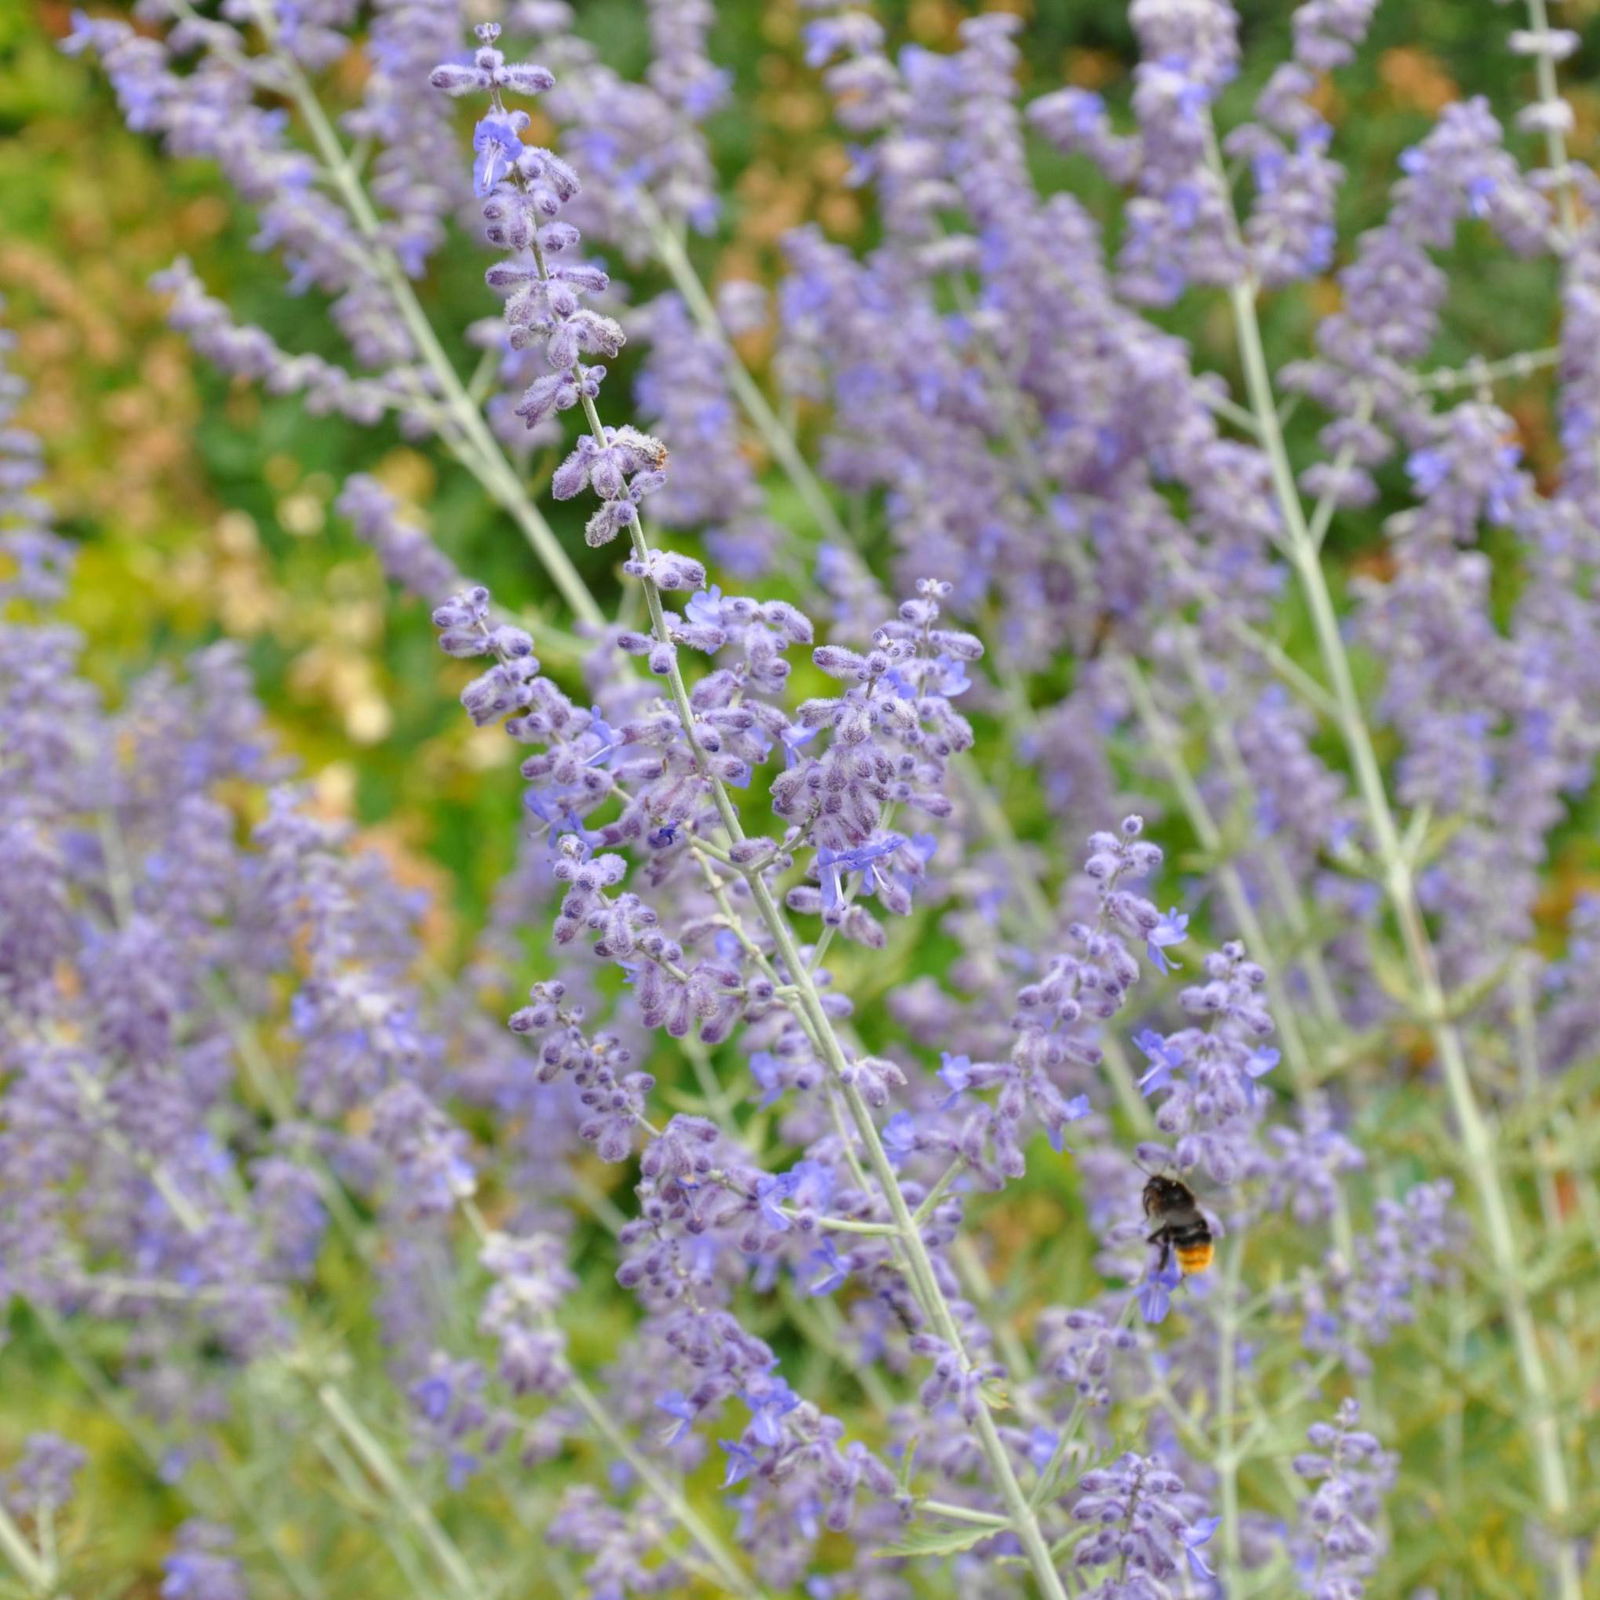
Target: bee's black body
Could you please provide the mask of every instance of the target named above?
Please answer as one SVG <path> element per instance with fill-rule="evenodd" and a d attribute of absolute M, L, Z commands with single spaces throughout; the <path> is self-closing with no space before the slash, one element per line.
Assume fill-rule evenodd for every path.
<path fill-rule="evenodd" d="M 1161 1248 L 1160 1269 L 1164 1271 L 1174 1251 L 1184 1275 L 1204 1271 L 1211 1263 L 1214 1251 L 1212 1233 L 1191 1190 L 1178 1179 L 1151 1175 L 1143 1191 L 1143 1206 L 1146 1216 L 1159 1224 L 1147 1239 Z"/>

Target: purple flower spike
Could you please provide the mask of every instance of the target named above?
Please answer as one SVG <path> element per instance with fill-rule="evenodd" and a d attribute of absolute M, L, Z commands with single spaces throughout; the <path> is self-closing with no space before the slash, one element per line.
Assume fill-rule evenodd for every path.
<path fill-rule="evenodd" d="M 1205 1502 L 1187 1489 L 1182 1479 L 1156 1458 L 1124 1453 L 1113 1465 L 1088 1472 L 1080 1481 L 1071 1514 L 1076 1521 L 1089 1524 L 1091 1530 L 1074 1552 L 1074 1565 L 1083 1570 L 1116 1563 L 1120 1573 L 1113 1586 L 1095 1592 L 1107 1595 L 1157 1595 L 1171 1591 L 1164 1581 L 1181 1576 L 1181 1562 L 1199 1577 L 1206 1572 L 1203 1561 L 1196 1568 L 1196 1547 L 1205 1543 L 1218 1525 L 1218 1518 L 1200 1516 Z"/>
<path fill-rule="evenodd" d="M 195 1519 L 186 1522 L 179 1528 L 176 1546 L 163 1562 L 164 1574 L 160 1593 L 163 1600 L 248 1600 L 242 1569 L 232 1554 L 233 1536 L 230 1530 L 222 1526 Z"/>

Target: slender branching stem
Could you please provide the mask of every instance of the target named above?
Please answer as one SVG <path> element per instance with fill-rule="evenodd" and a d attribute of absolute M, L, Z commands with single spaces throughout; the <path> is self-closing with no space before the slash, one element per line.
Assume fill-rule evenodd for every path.
<path fill-rule="evenodd" d="M 965 1157 L 957 1155 L 927 1192 L 913 1213 L 912 1221 L 919 1229 L 924 1226 L 966 1167 Z"/>
<path fill-rule="evenodd" d="M 1264 930 L 1236 865 L 1228 859 L 1226 842 L 1221 829 L 1184 760 L 1177 733 L 1158 706 L 1153 692 L 1139 666 L 1127 657 L 1121 658 L 1123 675 L 1141 721 L 1174 786 L 1200 842 L 1213 863 L 1230 911 L 1253 958 L 1271 973 L 1276 965 Z M 1276 1018 L 1286 1060 L 1300 1090 L 1308 1089 L 1313 1080 L 1310 1054 L 1294 1006 L 1282 1006 Z"/>
<path fill-rule="evenodd" d="M 1506 378 L 1524 378 L 1558 363 L 1562 354 L 1559 345 L 1515 353 L 1495 361 L 1472 359 L 1460 368 L 1438 368 L 1426 373 L 1416 375 L 1412 381 L 1419 391 L 1448 392 L 1460 389 L 1479 389 Z"/>
<path fill-rule="evenodd" d="M 917 1509 L 928 1514 L 979 1526 L 992 1528 L 999 1532 L 1009 1530 L 1010 1525 L 1007 1518 L 956 1504 L 933 1499 L 920 1499 L 916 1501 Z"/>
<path fill-rule="evenodd" d="M 459 440 L 445 440 L 516 524 L 576 620 L 597 628 L 605 622 L 602 609 L 527 491 L 451 362 L 398 259 L 384 241 L 380 217 L 310 83 L 286 52 L 281 53 L 290 94 L 324 167 L 370 251 L 377 272 L 437 389 L 437 400 Z"/>
<path fill-rule="evenodd" d="M 1540 106 L 1547 112 L 1544 130 L 1547 163 L 1552 172 L 1558 176 L 1557 192 L 1558 213 L 1563 234 L 1570 240 L 1576 231 L 1577 210 L 1560 113 L 1562 102 L 1559 94 L 1554 56 L 1541 48 L 1535 54 L 1535 76 Z M 1527 0 L 1529 31 L 1537 36 L 1549 33 L 1547 0 Z"/>
<path fill-rule="evenodd" d="M 1571 1538 L 1572 1493 L 1553 1404 L 1550 1379 L 1522 1274 L 1524 1258 L 1510 1196 L 1501 1177 L 1496 1139 L 1478 1098 L 1458 1028 L 1447 1016 L 1444 985 L 1418 898 L 1412 865 L 1405 854 L 1402 832 L 1391 803 L 1327 579 L 1302 504 L 1279 421 L 1256 306 L 1256 284 L 1244 280 L 1231 287 L 1229 295 L 1249 402 L 1257 417 L 1291 563 L 1307 602 L 1323 667 L 1338 708 L 1336 723 L 1350 760 L 1415 991 L 1423 1009 L 1463 1149 L 1465 1174 L 1476 1196 L 1497 1289 L 1503 1302 L 1527 1405 L 1523 1416 L 1534 1454 L 1541 1501 L 1555 1537 L 1559 1600 L 1577 1600 L 1580 1590 L 1575 1547 Z"/>
<path fill-rule="evenodd" d="M 665 224 L 651 198 L 640 196 L 656 255 L 702 333 L 722 349 L 728 380 L 736 398 L 765 445 L 793 485 L 821 535 L 842 547 L 852 542 L 827 493 L 801 451 L 793 431 L 783 423 L 728 338 L 717 311 L 678 236 Z"/>
<path fill-rule="evenodd" d="M 446 1575 L 456 1593 L 471 1600 L 481 1600 L 485 1592 L 469 1564 L 384 1445 L 366 1425 L 338 1386 L 325 1382 L 316 1386 L 315 1396 L 332 1423 L 393 1503 L 400 1507 Z"/>
<path fill-rule="evenodd" d="M 1318 944 L 1313 936 L 1310 918 L 1299 885 L 1289 867 L 1278 839 L 1269 835 L 1260 843 L 1260 854 L 1281 913 L 1295 938 L 1295 963 L 1301 968 L 1320 1021 L 1332 1029 L 1340 1025 L 1339 1005 Z M 1231 719 L 1225 713 L 1211 687 L 1192 631 L 1182 630 L 1178 642 L 1188 677 L 1205 716 L 1205 727 L 1239 798 L 1249 795 L 1252 787 Z"/>
<path fill-rule="evenodd" d="M 1213 1464 L 1218 1476 L 1222 1539 L 1221 1580 L 1225 1593 L 1233 1588 L 1242 1565 L 1237 1436 L 1237 1387 L 1238 1381 L 1239 1303 L 1244 1239 L 1225 1240 L 1220 1251 L 1223 1257 L 1222 1281 L 1217 1293 L 1218 1306 L 1215 1313 L 1218 1335 L 1217 1440 Z"/>
<path fill-rule="evenodd" d="M 683 1493 L 680 1486 L 649 1457 L 640 1451 L 585 1381 L 569 1367 L 561 1394 L 579 1407 L 615 1455 L 629 1467 L 669 1511 L 698 1546 L 726 1591 L 745 1600 L 765 1600 L 764 1590 L 752 1580 L 720 1535 L 704 1520 Z M 480 1245 L 488 1240 L 492 1231 L 473 1199 L 463 1198 L 458 1208 Z M 549 1320 L 551 1330 L 557 1328 L 553 1319 Z"/>
<path fill-rule="evenodd" d="M 313 1435 L 314 1447 L 331 1472 L 343 1494 L 346 1506 L 373 1522 L 379 1537 L 418 1600 L 436 1600 L 437 1580 L 424 1565 L 414 1544 L 406 1538 L 382 1499 L 373 1492 L 370 1476 L 331 1423 Z"/>
<path fill-rule="evenodd" d="M 79 1346 L 60 1317 L 42 1301 L 28 1302 L 44 1333 L 89 1394 L 122 1429 L 154 1474 L 161 1472 L 164 1450 L 147 1436 L 148 1430 L 126 1396 Z M 297 1552 L 291 1549 L 280 1528 L 270 1527 L 254 1488 L 241 1482 L 241 1473 L 224 1451 L 207 1457 L 207 1463 L 221 1484 L 238 1515 L 251 1526 L 299 1600 L 321 1600 L 322 1589 Z M 202 1515 L 216 1515 L 216 1508 L 195 1504 Z"/>
<path fill-rule="evenodd" d="M 317 1388 L 318 1399 L 333 1420 L 347 1433 L 346 1423 L 361 1433 L 363 1443 L 357 1449 L 404 1515 L 414 1523 L 455 1589 L 466 1600 L 482 1600 L 483 1591 L 470 1567 L 391 1456 L 360 1419 L 338 1385 L 326 1381 Z M 108 1123 L 99 1130 L 108 1145 L 142 1170 L 184 1232 L 197 1239 L 206 1233 L 205 1217 L 165 1164 L 143 1153 Z M 88 1106 L 98 1112 L 106 1111 L 106 1095 L 101 1083 L 75 1064 L 70 1069 L 74 1084 Z M 381 1456 L 384 1469 L 376 1467 Z"/>
<path fill-rule="evenodd" d="M 764 874 L 749 870 L 745 877 L 758 913 L 773 941 L 778 959 L 797 991 L 796 1004 L 806 1020 L 890 1211 L 898 1244 L 915 1297 L 937 1336 L 970 1363 L 960 1329 L 867 1104 L 855 1082 L 850 1061 L 826 1011 L 816 979 Z M 1034 1511 L 1029 1505 L 987 1404 L 980 1408 L 974 1425 L 996 1486 L 1042 1591 L 1053 1600 L 1067 1598 Z M 748 840 L 729 790 L 711 768 L 694 734 L 696 719 L 671 636 L 659 588 L 647 575 L 640 578 L 653 637 L 669 649 L 667 687 L 685 737 L 728 837 L 737 846 Z M 635 511 L 628 522 L 634 555 L 643 564 L 649 553 L 642 522 Z M 597 446 L 607 437 L 593 399 L 585 394 L 581 403 Z"/>
<path fill-rule="evenodd" d="M 1355 462 L 1357 452 L 1354 442 L 1342 446 L 1329 468 L 1327 485 L 1314 505 L 1307 521 L 1307 541 L 1311 549 L 1319 553 L 1339 503 L 1339 491 Z M 1354 412 L 1354 422 L 1364 426 L 1370 418 L 1373 402 L 1370 390 L 1363 389 Z"/>
<path fill-rule="evenodd" d="M 1276 1456 L 1279 1445 L 1275 1437 L 1283 1416 L 1294 1412 L 1304 1403 L 1320 1391 L 1325 1381 L 1342 1365 L 1343 1357 L 1337 1353 L 1324 1356 L 1305 1372 L 1291 1390 L 1272 1397 L 1269 1411 L 1252 1388 L 1245 1390 L 1252 1403 L 1254 1413 L 1249 1427 L 1235 1442 L 1232 1451 L 1241 1465 L 1252 1459 L 1258 1447 L 1264 1444 Z M 1246 1325 L 1256 1309 L 1255 1302 L 1248 1301 L 1240 1304 L 1235 1320 L 1238 1327 Z"/>
<path fill-rule="evenodd" d="M 0 1505 L 0 1552 L 11 1565 L 29 1595 L 40 1600 L 47 1600 L 55 1591 L 55 1573 L 53 1563 L 48 1562 L 35 1550 L 4 1505 Z"/>
<path fill-rule="evenodd" d="M 562 1393 L 576 1403 L 613 1452 L 627 1465 L 672 1514 L 705 1555 L 726 1591 L 745 1600 L 764 1600 L 764 1590 L 750 1578 L 719 1534 L 702 1518 L 677 1485 L 650 1458 L 639 1451 L 625 1432 L 619 1427 L 597 1395 L 577 1374 L 570 1374 Z"/>
<path fill-rule="evenodd" d="M 1036 1506 L 1043 1505 L 1051 1498 L 1057 1481 L 1091 1407 L 1081 1394 L 1075 1402 L 1066 1422 L 1060 1431 L 1055 1447 L 1030 1496 L 1030 1503 Z M 1111 1330 L 1113 1334 L 1121 1332 L 1132 1323 L 1137 1305 L 1137 1294 L 1129 1290 L 1124 1296 L 1121 1308 Z"/>

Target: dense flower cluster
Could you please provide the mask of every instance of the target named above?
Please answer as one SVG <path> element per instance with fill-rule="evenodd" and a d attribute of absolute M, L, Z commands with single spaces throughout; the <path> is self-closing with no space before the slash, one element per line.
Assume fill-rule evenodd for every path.
<path fill-rule="evenodd" d="M 1294 1458 L 1295 1473 L 1315 1487 L 1301 1504 L 1295 1563 L 1306 1593 L 1314 1600 L 1356 1600 L 1367 1589 L 1364 1580 L 1375 1571 L 1385 1541 L 1378 1527 L 1384 1495 L 1392 1486 L 1397 1468 L 1394 1455 L 1384 1452 L 1377 1437 L 1356 1427 L 1360 1408 L 1354 1400 L 1343 1401 L 1335 1423 L 1316 1422 L 1307 1433 L 1314 1450 Z"/>
<path fill-rule="evenodd" d="M 162 276 L 174 324 L 225 371 L 449 455 L 524 535 L 572 630 L 518 627 L 372 475 L 350 474 L 337 505 L 397 586 L 426 601 L 468 719 L 520 746 L 524 837 L 462 984 L 435 969 L 398 876 L 289 786 L 238 656 L 222 645 L 105 698 L 51 610 L 68 577 L 9 377 L 0 388 L 0 1287 L 127 1397 L 126 1418 L 186 1505 L 161 1580 L 168 1600 L 236 1600 L 258 1559 L 295 1574 L 300 1541 L 220 1524 L 214 1487 L 271 1395 L 383 1526 L 374 1557 L 464 1598 L 521 1582 L 485 1519 L 436 1515 L 436 1496 L 503 1498 L 566 1592 L 909 1599 L 939 1593 L 1152 1600 L 1205 1591 L 1361 1595 L 1415 1499 L 1344 1391 L 1358 1387 L 1386 1440 L 1433 1430 L 1375 1355 L 1447 1301 L 1439 1326 L 1488 1350 L 1473 1423 L 1516 1436 L 1490 1484 L 1559 1600 L 1578 1600 L 1584 1556 L 1566 1400 L 1540 1321 L 1558 1293 L 1576 1329 L 1578 1219 L 1596 1215 L 1577 1128 L 1591 1097 L 1596 903 L 1577 901 L 1558 960 L 1545 857 L 1597 762 L 1599 185 L 1563 155 L 1572 120 L 1551 75 L 1575 40 L 1531 13 L 1508 47 L 1539 67 L 1510 139 L 1483 98 L 1445 104 L 1364 232 L 1346 243 L 1331 83 L 1363 52 L 1373 0 L 1305 0 L 1234 122 L 1240 19 L 1228 0 L 1134 0 L 1128 103 L 1050 84 L 1024 104 L 1017 17 L 969 17 L 946 52 L 906 45 L 864 8 L 810 0 L 801 42 L 875 216 L 865 250 L 804 224 L 783 237 L 770 375 L 739 356 L 768 310 L 761 285 L 703 286 L 691 252 L 720 218 L 708 121 L 728 95 L 705 0 L 650 0 L 643 81 L 617 75 L 559 0 L 517 0 L 469 36 L 456 1 L 140 3 L 138 24 L 78 18 L 68 48 L 100 59 L 133 127 L 220 166 L 297 291 L 323 300 L 348 354 L 297 353 L 236 317 L 182 260 Z M 1434 371 L 1457 237 L 1554 266 L 1562 319 L 1554 351 Z M 0 1478 L 0 1546 L 30 1593 L 55 1590 L 54 1530 L 83 1458 L 70 1442 L 35 1434 Z M 459 226 L 488 246 L 500 317 L 444 328 L 428 270 Z M 1311 282 L 1314 345 L 1269 351 L 1257 304 Z M 1535 450 L 1503 381 L 1553 365 L 1556 438 Z M 1336 517 L 1383 542 L 1338 595 L 1323 547 Z M 1217 373 L 1171 327 L 1186 302 L 1233 335 Z M 1140 1197 L 1177 1190 L 1193 1249 L 1174 1254 Z M 580 512 L 567 548 L 526 485 L 547 450 L 550 499 Z M 1287 394 L 1313 415 L 1311 460 L 1290 449 Z M 382 1350 L 341 1323 L 361 1292 Z M 1040 192 L 1041 140 L 1067 185 Z"/>
<path fill-rule="evenodd" d="M 182 674 L 162 670 L 128 683 L 120 705 L 108 705 L 77 664 L 84 641 L 48 616 L 0 620 L 0 694 L 8 752 L 0 780 L 0 850 L 8 885 L 0 920 L 4 1118 L 0 1128 L 2 1292 L 68 1324 L 91 1318 L 121 1332 L 111 1376 L 143 1419 L 164 1478 L 181 1486 L 215 1450 L 210 1432 L 227 1421 L 240 1375 L 292 1348 L 299 1296 L 313 1282 L 332 1224 L 354 1230 L 358 1204 L 388 1219 L 393 1252 L 380 1269 L 393 1311 L 387 1330 L 403 1374 L 442 1305 L 429 1277 L 439 1220 L 475 1188 L 467 1139 L 438 1100 L 480 1101 L 516 1076 L 517 1049 L 453 989 L 430 994 L 418 982 L 417 904 L 376 854 L 350 850 L 347 830 L 314 817 L 270 741 L 239 656 L 225 645 L 200 652 Z M 203 1519 L 188 1523 L 167 1566 L 164 1594 L 238 1596 L 245 1591 L 229 1535 Z M 7 1504 L 33 1525 L 63 1506 L 82 1455 L 75 1447 L 39 1434 L 6 1476 Z M 50 570 L 64 577 L 67 547 L 42 523 L 43 507 L 18 497 L 18 567 L 48 551 Z M 56 592 L 37 562 L 22 593 L 37 601 Z"/>

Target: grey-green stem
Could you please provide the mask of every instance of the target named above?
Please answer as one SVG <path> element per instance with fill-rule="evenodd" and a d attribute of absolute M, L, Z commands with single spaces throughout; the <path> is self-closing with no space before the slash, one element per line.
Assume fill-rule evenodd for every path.
<path fill-rule="evenodd" d="M 715 342 L 723 352 L 727 375 L 734 394 L 766 446 L 790 480 L 821 534 L 842 546 L 852 543 L 826 492 L 802 454 L 793 434 L 781 421 L 730 342 L 718 314 L 680 239 L 666 224 L 647 195 L 640 201 L 651 226 L 651 236 L 657 258 L 663 264 L 701 332 Z"/>
<path fill-rule="evenodd" d="M 0 1504 L 0 1551 L 16 1572 L 29 1596 L 44 1600 L 55 1593 L 55 1573 L 53 1565 L 36 1552 L 4 1506 Z"/>
<path fill-rule="evenodd" d="M 282 54 L 291 94 L 324 167 L 372 254 L 378 273 L 418 353 L 438 386 L 438 399 L 459 440 L 445 440 L 514 521 L 575 618 L 595 628 L 604 624 L 604 614 L 552 529 L 524 489 L 520 479 L 453 366 L 394 253 L 384 242 L 380 219 L 310 83 L 286 52 Z"/>
<path fill-rule="evenodd" d="M 970 1365 L 961 1333 L 868 1106 L 852 1079 L 849 1061 L 825 1008 L 813 974 L 764 875 L 758 870 L 744 873 L 753 901 L 797 992 L 795 1001 L 819 1047 L 892 1216 L 897 1242 L 916 1298 L 937 1336 Z M 1001 1499 L 1043 1593 L 1051 1600 L 1067 1600 L 1035 1511 L 1028 1502 L 987 1404 L 979 1408 L 974 1427 Z M 640 577 L 653 637 L 669 651 L 667 686 L 683 732 L 728 838 L 737 846 L 747 842 L 741 819 L 724 783 L 713 772 L 693 733 L 696 720 L 671 636 L 659 589 L 648 576 Z M 641 564 L 647 563 L 649 549 L 641 521 L 635 509 L 628 520 L 633 553 Z M 584 394 L 581 404 L 597 447 L 607 436 L 592 398 Z"/>
<path fill-rule="evenodd" d="M 1250 407 L 1257 418 L 1291 563 L 1309 607 L 1319 652 L 1338 710 L 1336 723 L 1351 762 L 1414 987 L 1423 1007 L 1463 1149 L 1465 1171 L 1476 1196 L 1497 1287 L 1504 1305 L 1527 1407 L 1524 1420 L 1533 1450 L 1542 1505 L 1554 1535 L 1559 1600 L 1579 1600 L 1580 1582 L 1571 1530 L 1572 1494 L 1553 1406 L 1550 1380 L 1522 1275 L 1523 1255 L 1490 1124 L 1480 1105 L 1458 1029 L 1446 1014 L 1445 994 L 1399 825 L 1389 799 L 1324 569 L 1304 511 L 1279 420 L 1256 308 L 1257 284 L 1247 278 L 1230 287 L 1229 296 Z M 1220 172 L 1213 136 L 1213 163 Z"/>

